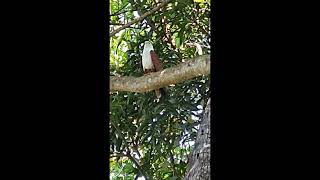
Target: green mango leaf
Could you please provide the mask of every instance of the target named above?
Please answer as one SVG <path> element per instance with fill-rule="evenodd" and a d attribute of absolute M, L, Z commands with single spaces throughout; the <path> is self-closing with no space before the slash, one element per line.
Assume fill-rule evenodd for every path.
<path fill-rule="evenodd" d="M 176 37 L 175 39 L 176 47 L 179 48 L 180 48 L 181 44 L 180 37 Z"/>

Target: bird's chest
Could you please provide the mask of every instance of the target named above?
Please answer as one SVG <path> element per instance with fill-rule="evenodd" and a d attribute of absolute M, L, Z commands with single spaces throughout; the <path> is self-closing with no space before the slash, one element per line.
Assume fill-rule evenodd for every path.
<path fill-rule="evenodd" d="M 143 53 L 142 59 L 142 63 L 143 69 L 154 69 L 154 67 L 151 57 L 150 53 Z"/>

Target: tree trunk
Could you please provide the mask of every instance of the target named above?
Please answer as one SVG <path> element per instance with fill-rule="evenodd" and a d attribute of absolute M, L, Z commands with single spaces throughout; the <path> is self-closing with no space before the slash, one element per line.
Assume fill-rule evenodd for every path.
<path fill-rule="evenodd" d="M 192 152 L 189 156 L 189 161 L 187 169 L 187 172 L 185 177 L 184 180 L 210 180 L 210 137 L 211 139 L 210 132 L 210 116 L 211 112 L 210 103 L 211 99 L 209 97 L 207 104 L 203 118 L 200 124 L 200 127 L 198 133 L 197 131 L 197 136 L 193 151 Z"/>

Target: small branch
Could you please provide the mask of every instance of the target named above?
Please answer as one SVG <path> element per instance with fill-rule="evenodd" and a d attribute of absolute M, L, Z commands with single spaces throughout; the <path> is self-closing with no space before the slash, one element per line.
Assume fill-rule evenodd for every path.
<path fill-rule="evenodd" d="M 155 27 L 152 21 L 147 17 L 145 18 L 147 22 L 151 28 L 152 31 L 155 31 Z M 140 5 L 136 3 L 135 4 L 134 0 L 130 0 L 130 2 L 132 5 L 133 6 Z M 144 13 L 146 12 L 141 13 L 143 12 L 141 11 L 137 8 L 137 11 L 140 17 L 141 15 L 142 17 L 143 13 Z"/>
<path fill-rule="evenodd" d="M 177 174 L 175 166 L 173 153 L 170 151 L 169 153 L 171 165 L 172 165 L 174 175 L 173 173 L 173 175 L 177 176 L 179 174 Z"/>
<path fill-rule="evenodd" d="M 118 23 L 109 23 L 109 25 L 124 25 L 126 24 Z"/>
<path fill-rule="evenodd" d="M 196 47 L 196 50 L 200 56 L 201 54 L 202 56 L 203 52 L 200 44 L 196 43 L 188 43 L 186 42 L 185 44 L 192 47 Z"/>
<path fill-rule="evenodd" d="M 117 16 L 124 13 L 129 12 L 129 10 L 125 10 L 127 11 L 120 12 L 110 15 L 110 17 L 113 16 Z"/>
<path fill-rule="evenodd" d="M 165 38 L 165 41 L 170 43 L 171 44 L 171 48 L 174 49 L 176 49 L 175 43 L 174 45 L 171 37 L 170 31 L 167 27 L 168 21 L 166 16 L 164 16 L 162 20 L 164 24 L 163 25 L 164 34 Z"/>
<path fill-rule="evenodd" d="M 129 151 L 126 155 L 137 167 L 137 168 L 141 174 L 146 178 L 144 179 L 148 179 L 148 177 L 147 173 L 143 170 L 139 164 L 133 156 L 132 157 Z"/>
<path fill-rule="evenodd" d="M 151 10 L 147 12 L 138 18 L 134 20 L 119 28 L 110 33 L 110 37 L 114 36 L 117 33 L 133 24 L 140 21 L 144 19 L 148 16 L 152 14 L 158 10 L 162 7 L 166 5 L 170 0 L 164 0 L 162 3 Z"/>
<path fill-rule="evenodd" d="M 206 34 L 209 38 L 210 36 L 210 34 L 202 27 L 204 26 L 202 26 L 197 22 L 197 18 L 195 13 L 194 12 L 193 17 L 196 18 L 191 21 L 193 22 L 198 26 L 202 33 Z M 198 12 L 197 13 L 198 15 Z"/>
<path fill-rule="evenodd" d="M 114 24 L 108 24 L 111 26 L 116 26 L 123 25 L 125 24 L 116 23 L 112 23 Z M 136 29 L 140 29 L 142 28 L 136 27 L 129 27 L 127 28 Z"/>
<path fill-rule="evenodd" d="M 120 153 L 117 154 L 119 155 L 121 154 L 127 156 L 137 167 L 137 168 L 142 175 L 145 176 L 146 180 L 147 178 L 148 177 L 146 171 L 145 173 L 139 164 L 134 157 L 131 156 L 129 147 L 130 147 L 128 143 L 124 137 L 124 136 L 117 125 L 111 121 L 110 121 L 111 123 L 114 127 L 118 133 L 118 134 L 123 141 L 126 146 L 127 151 L 126 154 Z"/>
<path fill-rule="evenodd" d="M 111 153 L 110 156 L 110 158 L 117 157 L 122 157 L 127 156 L 125 154 L 121 153 Z"/>
<path fill-rule="evenodd" d="M 172 84 L 176 84 L 199 76 L 206 75 L 210 75 L 210 55 L 202 55 L 188 61 L 184 63 L 181 63 L 176 66 L 169 68 L 163 70 L 155 73 L 152 73 L 146 76 L 138 77 L 130 77 L 126 76 L 120 77 L 110 76 L 110 92 L 120 91 L 137 92 L 144 92 L 171 85 Z"/>

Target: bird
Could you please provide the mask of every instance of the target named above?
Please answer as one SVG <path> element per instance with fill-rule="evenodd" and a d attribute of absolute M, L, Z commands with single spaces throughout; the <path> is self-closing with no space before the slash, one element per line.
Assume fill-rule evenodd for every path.
<path fill-rule="evenodd" d="M 144 73 L 144 74 L 148 74 L 151 72 L 157 72 L 163 70 L 163 68 L 161 62 L 158 57 L 154 49 L 152 44 L 148 41 L 145 41 L 144 43 L 144 47 L 142 57 L 142 65 Z M 155 92 L 158 99 L 165 94 L 164 89 L 162 88 L 158 89 L 155 89 Z"/>

